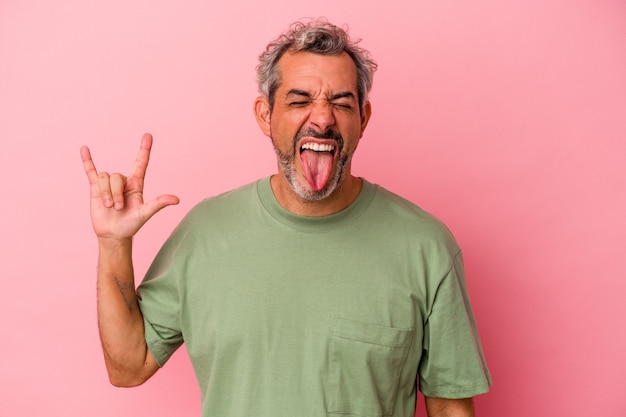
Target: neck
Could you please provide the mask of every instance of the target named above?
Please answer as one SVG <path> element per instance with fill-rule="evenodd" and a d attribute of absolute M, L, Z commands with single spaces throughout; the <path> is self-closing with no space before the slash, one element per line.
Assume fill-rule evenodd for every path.
<path fill-rule="evenodd" d="M 357 199 L 362 187 L 362 179 L 348 175 L 331 195 L 324 199 L 316 201 L 312 201 L 304 199 L 295 193 L 284 177 L 280 173 L 271 177 L 271 184 L 272 190 L 277 200 L 282 207 L 293 214 L 310 217 L 318 217 L 330 215 L 337 213 L 345 209 Z"/>

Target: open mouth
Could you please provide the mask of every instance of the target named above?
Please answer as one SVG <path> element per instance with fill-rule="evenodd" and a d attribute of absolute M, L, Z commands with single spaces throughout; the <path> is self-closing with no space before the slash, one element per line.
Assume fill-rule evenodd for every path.
<path fill-rule="evenodd" d="M 328 143 L 322 143 L 311 141 L 305 141 L 300 148 L 300 157 L 305 176 L 309 184 L 314 190 L 319 191 L 325 187 L 332 171 L 334 158 L 337 150 L 336 145 Z"/>
<path fill-rule="evenodd" d="M 308 143 L 304 143 L 300 149 L 300 153 L 301 153 L 306 150 L 310 150 L 316 152 L 328 152 L 332 154 L 334 156 L 335 151 L 336 147 L 333 145 L 327 144 L 323 144 L 312 142 L 306 142 Z"/>

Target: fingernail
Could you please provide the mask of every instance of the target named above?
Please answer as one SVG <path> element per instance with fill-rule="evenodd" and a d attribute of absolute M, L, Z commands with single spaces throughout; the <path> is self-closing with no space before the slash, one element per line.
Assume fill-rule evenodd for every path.
<path fill-rule="evenodd" d="M 122 203 L 118 202 L 116 203 L 115 204 L 115 209 L 118 210 L 122 209 L 123 206 Z"/>

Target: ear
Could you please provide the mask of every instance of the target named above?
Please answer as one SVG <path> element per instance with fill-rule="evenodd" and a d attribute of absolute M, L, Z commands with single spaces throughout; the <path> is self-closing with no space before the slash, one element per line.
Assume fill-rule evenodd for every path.
<path fill-rule="evenodd" d="M 271 132 L 270 119 L 271 119 L 269 102 L 263 97 L 260 96 L 255 99 L 254 104 L 254 112 L 256 120 L 259 126 L 264 134 L 269 137 L 271 136 Z"/>
<path fill-rule="evenodd" d="M 369 121 L 372 113 L 372 109 L 371 104 L 368 100 L 363 106 L 363 110 L 361 116 L 361 133 L 360 131 L 361 136 L 361 138 Z"/>

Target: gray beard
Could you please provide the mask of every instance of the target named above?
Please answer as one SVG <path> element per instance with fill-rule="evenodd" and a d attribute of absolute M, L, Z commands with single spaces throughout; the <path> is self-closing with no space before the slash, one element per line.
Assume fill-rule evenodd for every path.
<path fill-rule="evenodd" d="M 297 180 L 297 176 L 295 168 L 295 158 L 296 152 L 289 154 L 280 151 L 272 138 L 273 146 L 278 159 L 279 165 L 282 172 L 292 190 L 300 197 L 305 200 L 313 202 L 322 200 L 328 197 L 337 189 L 339 185 L 344 179 L 346 167 L 352 155 L 339 156 L 336 172 L 334 176 L 330 178 L 325 186 L 320 190 L 314 190 L 310 188 L 305 188 L 299 185 Z"/>

